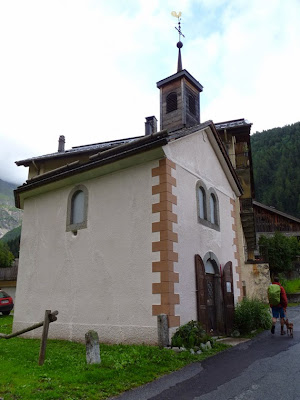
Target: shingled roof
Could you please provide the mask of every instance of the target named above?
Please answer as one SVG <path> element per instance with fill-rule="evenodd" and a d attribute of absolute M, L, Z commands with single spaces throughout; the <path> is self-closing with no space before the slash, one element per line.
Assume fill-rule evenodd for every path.
<path fill-rule="evenodd" d="M 182 129 L 168 133 L 166 130 L 149 135 L 88 145 L 75 147 L 69 150 L 41 156 L 15 162 L 19 165 L 29 166 L 33 162 L 44 160 L 43 161 L 60 158 L 65 158 L 67 164 L 39 175 L 27 180 L 24 184 L 16 189 L 15 193 L 16 205 L 20 207 L 19 195 L 23 192 L 77 174 L 111 163 L 121 159 L 159 147 L 161 147 L 173 141 L 209 127 L 211 130 L 216 143 L 239 191 L 243 192 L 241 184 L 233 167 L 223 144 L 212 121 L 208 121 L 186 129 Z M 68 156 L 80 155 L 84 153 L 90 154 L 87 161 L 83 163 L 78 161 L 67 163 Z"/>

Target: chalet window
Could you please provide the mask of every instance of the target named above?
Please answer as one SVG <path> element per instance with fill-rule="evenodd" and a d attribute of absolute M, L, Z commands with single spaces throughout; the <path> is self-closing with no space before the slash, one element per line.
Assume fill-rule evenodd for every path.
<path fill-rule="evenodd" d="M 66 231 L 72 231 L 73 233 L 77 233 L 77 230 L 87 228 L 87 218 L 88 196 L 88 192 L 85 186 L 81 185 L 78 185 L 71 191 L 68 198 L 67 211 L 67 222 Z"/>
<path fill-rule="evenodd" d="M 196 101 L 195 96 L 191 95 L 190 94 L 188 98 L 189 104 L 189 111 L 192 113 L 190 114 L 196 115 Z"/>
<path fill-rule="evenodd" d="M 177 110 L 177 96 L 176 92 L 171 92 L 171 93 L 167 95 L 166 100 L 166 112 L 169 113 L 173 111 Z"/>

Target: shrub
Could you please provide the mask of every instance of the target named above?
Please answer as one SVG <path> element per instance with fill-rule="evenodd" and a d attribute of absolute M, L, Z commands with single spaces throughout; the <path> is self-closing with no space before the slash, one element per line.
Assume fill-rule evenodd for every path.
<path fill-rule="evenodd" d="M 196 347 L 199 347 L 201 343 L 207 343 L 209 340 L 213 346 L 213 341 L 210 335 L 208 335 L 200 323 L 196 321 L 191 321 L 186 324 L 179 327 L 176 331 L 172 338 L 171 343 L 172 347 L 184 347 L 188 349 Z"/>
<path fill-rule="evenodd" d="M 14 259 L 14 257 L 12 253 L 11 253 L 7 244 L 3 242 L 0 241 L 0 267 L 9 267 L 11 266 Z"/>
<path fill-rule="evenodd" d="M 234 328 L 242 334 L 248 334 L 252 331 L 258 329 L 269 329 L 272 323 L 271 320 L 271 315 L 268 308 L 265 304 L 260 301 L 256 299 L 250 299 L 244 298 L 241 303 L 238 304 L 235 310 L 234 323 Z"/>
<path fill-rule="evenodd" d="M 300 245 L 295 237 L 288 237 L 279 232 L 275 232 L 274 236 L 270 237 L 267 237 L 263 235 L 259 238 L 259 245 L 262 253 L 266 258 L 269 263 L 271 274 L 272 275 L 283 273 L 290 271 L 294 268 L 293 262 L 300 253 Z"/>

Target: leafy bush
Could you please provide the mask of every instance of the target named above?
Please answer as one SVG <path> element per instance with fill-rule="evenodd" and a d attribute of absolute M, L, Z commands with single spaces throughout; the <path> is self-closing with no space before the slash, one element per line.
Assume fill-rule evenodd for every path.
<path fill-rule="evenodd" d="M 267 237 L 263 235 L 259 237 L 259 244 L 261 253 L 266 259 L 269 263 L 271 273 L 273 276 L 283 272 L 291 271 L 294 267 L 293 263 L 296 258 L 296 256 L 300 255 L 300 245 L 295 237 L 288 237 L 279 232 L 275 232 L 274 236 L 270 237 Z"/>
<path fill-rule="evenodd" d="M 207 343 L 209 340 L 213 346 L 213 341 L 210 335 L 208 335 L 200 323 L 196 321 L 191 321 L 186 324 L 179 327 L 176 331 L 172 338 L 171 343 L 172 347 L 184 347 L 188 349 L 196 347 L 199 347 L 201 343 Z"/>
<path fill-rule="evenodd" d="M 256 299 L 250 299 L 244 298 L 241 303 L 238 304 L 235 310 L 234 323 L 234 328 L 242 334 L 247 334 L 251 333 L 251 331 L 262 328 L 263 329 L 269 329 L 272 323 L 271 320 L 271 315 L 268 308 L 265 304 L 260 301 Z"/>

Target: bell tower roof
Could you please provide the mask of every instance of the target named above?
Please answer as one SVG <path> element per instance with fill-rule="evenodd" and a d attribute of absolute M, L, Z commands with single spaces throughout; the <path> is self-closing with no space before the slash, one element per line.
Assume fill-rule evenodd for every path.
<path fill-rule="evenodd" d="M 203 91 L 203 86 L 186 70 L 184 69 L 164 79 L 157 82 L 157 88 L 161 88 L 163 86 L 176 80 L 181 79 L 184 77 L 194 86 L 198 89 L 199 93 Z"/>

